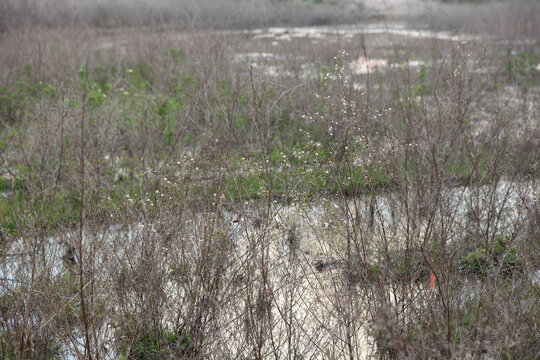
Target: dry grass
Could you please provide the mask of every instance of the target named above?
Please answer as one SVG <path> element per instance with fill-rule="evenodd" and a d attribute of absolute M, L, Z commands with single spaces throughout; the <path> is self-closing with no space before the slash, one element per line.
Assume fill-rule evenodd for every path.
<path fill-rule="evenodd" d="M 87 26 L 105 28 L 148 26 L 171 26 L 182 29 L 201 29 L 246 28 L 289 25 L 322 25 L 358 21 L 361 15 L 361 6 L 349 1 L 316 4 L 301 1 L 243 0 L 228 0 L 220 1 L 204 0 L 200 1 L 176 0 L 162 0 L 150 2 L 143 0 L 132 1 L 118 0 L 105 2 L 93 1 L 30 0 L 26 1 L 5 0 L 1 5 L 0 30 L 6 30 L 38 25 L 44 27 Z"/>

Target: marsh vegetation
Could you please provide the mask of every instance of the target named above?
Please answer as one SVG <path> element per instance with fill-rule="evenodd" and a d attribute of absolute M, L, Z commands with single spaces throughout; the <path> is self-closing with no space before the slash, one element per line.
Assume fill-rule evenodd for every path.
<path fill-rule="evenodd" d="M 123 1 L 107 4 L 45 1 L 39 2 L 2 2 L 0 45 L 0 359 L 536 359 L 540 358 L 540 4 L 528 1 L 444 5 L 444 14 L 431 9 L 391 17 L 354 2 L 256 1 L 236 1 L 162 2 L 148 10 L 142 1 L 125 14 Z M 266 8 L 266 18 L 252 20 L 258 5 Z"/>

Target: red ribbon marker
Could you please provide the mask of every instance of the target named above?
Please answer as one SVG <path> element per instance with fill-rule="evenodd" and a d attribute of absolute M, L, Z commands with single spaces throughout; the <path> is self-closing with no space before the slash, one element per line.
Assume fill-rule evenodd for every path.
<path fill-rule="evenodd" d="M 434 292 L 435 286 L 436 277 L 434 273 L 432 273 L 430 277 L 430 293 Z"/>

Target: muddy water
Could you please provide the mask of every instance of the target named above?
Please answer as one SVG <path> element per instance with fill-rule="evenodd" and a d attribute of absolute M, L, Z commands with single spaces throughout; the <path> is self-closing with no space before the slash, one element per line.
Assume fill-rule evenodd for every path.
<path fill-rule="evenodd" d="M 333 44 L 339 44 L 339 51 L 358 50 L 359 44 L 365 41 L 366 37 L 370 38 L 369 55 L 364 55 L 349 63 L 347 67 L 351 75 L 364 75 L 377 71 L 384 71 L 401 66 L 416 67 L 427 63 L 420 59 L 409 59 L 404 63 L 392 63 L 392 49 L 395 44 L 406 42 L 421 42 L 427 39 L 446 42 L 459 42 L 478 41 L 479 37 L 468 34 L 458 34 L 442 31 L 438 32 L 427 30 L 412 29 L 400 24 L 372 24 L 364 26 L 349 26 L 293 27 L 285 28 L 277 27 L 245 31 L 227 32 L 223 33 L 232 38 L 241 37 L 244 42 L 232 57 L 232 61 L 242 70 L 251 69 L 258 75 L 276 79 L 282 78 L 315 79 L 320 75 L 320 69 L 321 54 L 333 50 L 335 56 L 339 56 L 338 49 L 330 50 Z M 258 48 L 262 51 L 253 51 Z"/>
<path fill-rule="evenodd" d="M 346 200 L 323 200 L 312 203 L 286 205 L 275 203 L 264 216 L 247 209 L 241 214 L 221 211 L 222 222 L 228 225 L 227 234 L 234 242 L 235 249 L 240 259 L 250 252 L 250 246 L 262 238 L 268 241 L 267 248 L 270 261 L 280 264 L 294 254 L 313 264 L 320 259 L 331 257 L 335 260 L 343 249 L 344 232 L 347 226 L 361 227 L 371 234 L 384 234 L 394 240 L 393 245 L 399 248 L 401 240 L 412 220 L 419 223 L 431 213 L 435 213 L 435 220 L 451 219 L 455 228 L 463 228 L 473 215 L 480 225 L 493 226 L 510 233 L 514 231 L 514 225 L 522 214 L 523 206 L 536 200 L 538 184 L 501 181 L 495 186 L 485 185 L 474 187 L 449 187 L 432 194 L 424 194 L 423 203 L 438 202 L 437 208 L 418 209 L 422 205 L 414 198 L 404 199 L 400 193 L 389 193 L 372 196 L 368 195 Z M 13 243 L 5 252 L 0 268 L 0 276 L 3 280 L 1 292 L 5 293 L 25 284 L 20 279 L 27 278 L 29 268 L 46 269 L 49 277 L 59 276 L 69 264 L 66 254 L 68 247 L 78 243 L 78 232 L 68 232 L 63 234 L 40 239 L 23 237 Z M 92 234 L 85 232 L 83 242 L 87 246 L 99 246 L 103 253 L 112 254 L 120 260 L 141 244 L 143 232 L 160 233 L 154 225 L 135 224 L 127 226 L 115 226 L 102 233 Z M 405 215 L 407 211 L 416 211 L 414 219 Z M 193 227 L 204 218 L 193 219 Z M 266 225 L 263 229 L 259 228 L 261 221 Z"/>
<path fill-rule="evenodd" d="M 238 295 L 234 295 L 218 320 L 222 337 L 230 339 L 230 347 L 236 354 L 245 353 L 243 333 L 239 332 L 245 325 L 246 308 L 241 294 L 252 293 L 256 303 L 265 300 L 257 297 L 259 287 L 250 288 L 246 278 L 246 264 L 251 264 L 254 279 L 260 279 L 260 262 L 266 262 L 269 270 L 267 282 L 268 290 L 267 298 L 268 313 L 261 314 L 258 323 L 266 324 L 276 340 L 285 346 L 287 336 L 293 336 L 296 342 L 283 352 L 283 359 L 289 351 L 296 351 L 308 358 L 325 358 L 323 348 L 343 348 L 343 354 L 334 354 L 334 358 L 346 358 L 345 346 L 339 343 L 336 334 L 343 334 L 346 313 L 354 319 L 354 351 L 359 358 L 367 358 L 373 348 L 373 340 L 368 335 L 369 310 L 356 292 L 345 303 L 351 302 L 352 315 L 343 309 L 347 286 L 344 275 L 345 268 L 347 227 L 353 226 L 364 230 L 370 239 L 369 247 L 375 251 L 383 233 L 391 248 L 400 249 L 412 223 L 406 215 L 406 206 L 415 207 L 415 198 L 404 199 L 398 192 L 372 196 L 363 196 L 356 199 L 328 200 L 314 203 L 285 205 L 275 203 L 265 214 L 261 225 L 261 214 L 248 209 L 242 214 L 223 211 L 220 216 L 232 245 L 229 274 L 236 274 L 229 286 L 238 288 Z M 524 203 L 535 201 L 535 184 L 501 181 L 497 186 L 449 187 L 431 196 L 436 197 L 442 206 L 435 210 L 439 221 L 452 222 L 451 230 L 456 234 L 455 242 L 460 240 L 460 231 L 471 216 L 481 219 L 480 225 L 510 232 L 523 214 L 520 209 Z M 77 233 L 68 233 L 39 240 L 22 238 L 15 242 L 7 252 L 0 268 L 0 276 L 3 280 L 1 294 L 8 294 L 29 285 L 32 271 L 34 278 L 48 281 L 61 279 L 69 270 L 69 262 L 66 258 L 67 244 L 77 242 Z M 159 226 L 137 224 L 129 226 L 114 227 L 103 233 L 86 233 L 83 241 L 89 252 L 95 246 L 94 266 L 102 271 L 96 273 L 96 280 L 110 281 L 119 270 L 114 264 L 131 264 L 130 254 L 137 254 L 150 233 L 160 238 Z M 187 295 L 185 283 L 172 276 L 165 288 L 166 297 L 173 303 L 183 302 Z M 199 238 L 198 229 L 182 235 L 196 259 Z M 191 222 L 193 229 L 204 228 L 205 215 L 196 215 Z M 113 330 L 107 324 L 98 334 L 100 338 L 112 340 Z M 416 220 L 416 236 L 419 241 L 422 237 L 422 214 Z M 419 284 L 411 291 L 426 292 L 426 285 Z M 173 306 L 170 314 L 171 320 L 178 314 Z"/>
<path fill-rule="evenodd" d="M 481 37 L 468 34 L 457 34 L 445 31 L 436 31 L 411 29 L 404 25 L 396 24 L 371 24 L 364 26 L 342 26 L 294 27 L 283 28 L 277 27 L 244 31 L 241 33 L 253 35 L 255 39 L 268 39 L 278 41 L 290 41 L 296 38 L 304 38 L 322 40 L 336 38 L 351 38 L 358 35 L 392 35 L 418 39 L 431 39 L 455 41 L 480 40 Z"/>

